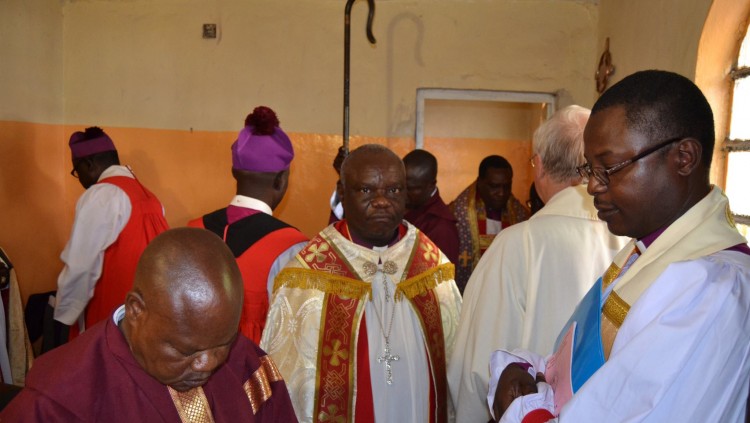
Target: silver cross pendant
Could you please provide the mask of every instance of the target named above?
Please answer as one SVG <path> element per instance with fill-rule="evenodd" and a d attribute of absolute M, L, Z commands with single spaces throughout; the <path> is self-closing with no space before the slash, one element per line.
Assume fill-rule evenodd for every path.
<path fill-rule="evenodd" d="M 390 351 L 390 347 L 388 342 L 386 340 L 386 345 L 383 354 L 377 359 L 379 363 L 385 363 L 386 381 L 388 385 L 393 385 L 392 371 L 392 367 L 391 362 L 399 360 L 401 358 L 397 355 L 392 355 Z"/>

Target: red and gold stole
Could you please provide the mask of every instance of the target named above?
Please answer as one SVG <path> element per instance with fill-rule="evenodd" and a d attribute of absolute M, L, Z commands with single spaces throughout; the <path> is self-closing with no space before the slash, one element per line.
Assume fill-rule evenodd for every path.
<path fill-rule="evenodd" d="M 365 303 L 371 296 L 371 285 L 362 279 L 333 243 L 318 234 L 297 256 L 310 268 L 288 268 L 283 270 L 276 280 L 284 280 L 283 285 L 292 288 L 316 289 L 325 292 L 322 307 L 318 348 L 316 386 L 313 413 L 313 421 L 354 421 L 354 411 L 372 410 L 371 387 L 369 383 L 369 354 L 366 348 L 366 328 L 363 322 Z M 454 279 L 454 269 L 451 263 L 440 264 L 439 249 L 425 236 L 417 231 L 417 238 L 411 250 L 405 273 L 397 287 L 394 297 L 398 301 L 405 297 L 412 304 L 422 326 L 431 375 L 431 422 L 447 422 L 447 387 L 445 345 L 439 301 L 433 289 L 443 282 Z M 346 236 L 345 224 L 341 223 L 336 227 Z M 369 416 L 358 414 L 357 421 L 366 421 Z"/>

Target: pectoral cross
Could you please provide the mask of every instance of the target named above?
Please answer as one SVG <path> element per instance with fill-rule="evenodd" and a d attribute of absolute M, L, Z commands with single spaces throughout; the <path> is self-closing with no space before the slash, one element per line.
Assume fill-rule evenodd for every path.
<path fill-rule="evenodd" d="M 380 363 L 385 363 L 386 381 L 388 385 L 394 384 L 393 383 L 391 362 L 399 360 L 401 358 L 397 355 L 392 355 L 390 351 L 390 345 L 386 340 L 386 345 L 383 354 L 376 359 Z"/>

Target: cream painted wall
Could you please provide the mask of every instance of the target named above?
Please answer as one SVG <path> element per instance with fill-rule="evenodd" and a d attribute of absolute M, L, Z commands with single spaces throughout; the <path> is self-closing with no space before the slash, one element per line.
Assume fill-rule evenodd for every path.
<path fill-rule="evenodd" d="M 278 111 L 284 130 L 293 134 L 298 155 L 293 166 L 293 185 L 278 214 L 311 234 L 325 218 L 325 202 L 335 179 L 330 163 L 341 136 L 343 52 L 343 0 L 5 0 L 0 3 L 0 96 L 0 200 L 10 205 L 0 219 L 0 243 L 16 261 L 24 295 L 54 288 L 54 279 L 61 266 L 58 257 L 70 229 L 75 201 L 82 190 L 68 174 L 70 163 L 65 143 L 70 132 L 95 123 L 112 131 L 125 158 L 166 204 L 171 225 L 183 224 L 186 219 L 222 206 L 233 191 L 227 168 L 228 146 L 252 106 L 265 103 Z M 358 0 L 352 18 L 352 143 L 381 142 L 402 155 L 413 147 L 415 92 L 420 87 L 560 92 L 562 106 L 574 102 L 590 107 L 595 97 L 593 75 L 605 36 L 611 36 L 617 79 L 637 69 L 659 67 L 693 76 L 699 35 L 711 0 L 632 0 L 626 1 L 518 0 L 378 0 L 374 32 L 379 44 L 369 47 L 364 36 L 367 2 Z M 441 157 L 456 157 L 453 140 L 429 139 L 426 145 Z M 220 36 L 216 41 L 200 39 L 201 24 L 217 22 Z M 467 184 L 453 173 L 439 176 L 448 193 Z M 508 150 L 514 162 L 526 164 L 527 144 L 517 143 Z M 523 200 L 529 184 L 513 189 Z M 476 166 L 475 157 L 465 158 L 467 168 Z M 29 230 L 42 238 L 29 241 Z"/>
<path fill-rule="evenodd" d="M 0 120 L 10 120 L 32 122 L 61 123 L 63 98 L 62 71 L 63 48 L 62 44 L 63 22 L 62 8 L 60 0 L 3 0 L 0 4 L 0 96 Z"/>
<path fill-rule="evenodd" d="M 603 53 L 606 38 L 610 36 L 610 50 L 616 70 L 610 81 L 609 86 L 628 75 L 640 70 L 651 69 L 669 70 L 683 75 L 691 79 L 695 77 L 696 60 L 699 40 L 712 0 L 601 0 L 599 7 L 597 58 Z M 590 75 L 593 76 L 596 69 L 592 68 Z"/>
<path fill-rule="evenodd" d="M 236 130 L 251 106 L 264 103 L 278 110 L 283 128 L 301 133 L 340 134 L 342 130 L 343 66 L 343 1 L 317 0 L 149 0 L 115 1 L 93 0 L 65 2 L 65 122 L 72 124 L 98 123 L 109 126 L 194 130 Z M 591 2 L 560 0 L 524 1 L 465 1 L 445 0 L 377 1 L 374 30 L 378 43 L 371 47 L 364 36 L 367 6 L 363 0 L 355 2 L 352 18 L 351 101 L 351 135 L 413 137 L 416 88 L 435 87 L 514 90 L 553 92 L 562 89 L 564 102 L 577 102 L 590 106 L 594 92 L 591 74 L 596 58 L 597 7 Z M 210 22 L 219 24 L 219 39 L 201 39 L 201 24 Z"/>

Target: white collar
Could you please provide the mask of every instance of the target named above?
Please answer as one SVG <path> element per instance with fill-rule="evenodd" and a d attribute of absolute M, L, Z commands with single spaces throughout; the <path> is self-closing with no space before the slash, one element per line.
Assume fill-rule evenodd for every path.
<path fill-rule="evenodd" d="M 113 314 L 112 318 L 115 325 L 119 325 L 120 321 L 124 320 L 125 314 L 125 308 L 124 304 L 118 307 Z"/>
<path fill-rule="evenodd" d="M 250 197 L 241 195 L 237 195 L 231 200 L 230 205 L 257 210 L 269 215 L 273 215 L 272 208 L 266 203 L 260 200 Z"/>

